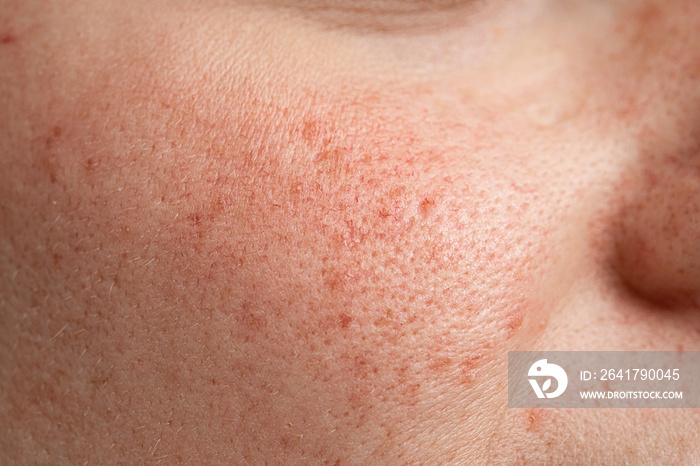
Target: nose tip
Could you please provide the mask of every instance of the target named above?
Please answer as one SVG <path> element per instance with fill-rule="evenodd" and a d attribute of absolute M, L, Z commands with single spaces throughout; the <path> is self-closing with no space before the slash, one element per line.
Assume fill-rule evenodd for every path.
<path fill-rule="evenodd" d="M 692 307 L 700 309 L 700 153 L 687 158 L 669 157 L 652 164 L 630 176 L 623 203 L 617 220 L 616 237 L 616 264 L 619 275 L 626 287 L 638 296 L 655 303 L 670 307 Z"/>

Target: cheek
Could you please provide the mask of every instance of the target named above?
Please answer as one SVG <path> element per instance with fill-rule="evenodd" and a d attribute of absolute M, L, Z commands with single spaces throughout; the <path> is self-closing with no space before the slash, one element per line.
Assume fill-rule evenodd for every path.
<path fill-rule="evenodd" d="M 398 436 L 397 427 L 422 422 L 414 415 L 439 395 L 460 398 L 451 410 L 488 395 L 477 389 L 508 349 L 536 338 L 542 322 L 539 273 L 551 256 L 543 223 L 541 188 L 523 171 L 508 175 L 502 168 L 513 162 L 491 126 L 456 127 L 432 116 L 426 102 L 368 92 L 359 98 L 329 91 L 322 101 L 302 91 L 289 94 L 289 106 L 259 98 L 259 89 L 241 90 L 213 112 L 197 104 L 216 96 L 167 91 L 117 97 L 131 105 L 117 110 L 109 103 L 118 98 L 102 93 L 86 96 L 84 105 L 98 112 L 87 121 L 73 108 L 51 121 L 34 150 L 27 176 L 42 189 L 33 196 L 40 221 L 32 228 L 41 238 L 17 239 L 35 251 L 37 267 L 48 270 L 57 295 L 72 295 L 81 305 L 59 308 L 54 318 L 84 331 L 65 343 L 67 353 L 94 355 L 79 361 L 110 363 L 110 374 L 128 373 L 142 381 L 143 397 L 150 399 L 149 388 L 157 387 L 163 400 L 179 400 L 192 389 L 199 395 L 178 407 L 182 420 L 202 412 L 240 421 L 235 434 L 241 438 L 261 430 L 285 449 L 311 428 L 318 432 L 376 427 L 384 413 L 394 419 L 384 427 L 387 437 Z M 128 380 L 106 375 L 100 386 L 86 382 L 88 392 L 110 385 L 115 396 L 129 386 Z M 212 426 L 211 436 L 225 435 L 231 427 Z M 123 417 L 124 431 L 136 420 Z M 325 439 L 319 449 L 339 443 Z M 253 96 L 241 103 L 239 95 Z"/>
<path fill-rule="evenodd" d="M 167 270 L 182 291 L 189 312 L 220 312 L 234 347 L 275 360 L 274 368 L 290 379 L 300 377 L 322 390 L 334 385 L 346 402 L 370 405 L 377 391 L 403 405 L 418 403 L 425 391 L 457 386 L 467 389 L 477 384 L 482 370 L 515 339 L 534 338 L 539 319 L 535 276 L 549 254 L 537 207 L 541 202 L 536 185 L 521 177 L 508 177 L 495 162 L 479 162 L 490 155 L 497 161 L 501 156 L 492 136 L 483 129 L 463 128 L 478 135 L 466 146 L 442 148 L 439 138 L 426 138 L 426 133 L 448 134 L 436 121 L 421 128 L 419 108 L 406 101 L 388 102 L 381 96 L 349 102 L 341 96 L 337 101 L 315 103 L 312 107 L 334 109 L 327 114 L 290 114 L 276 130 L 226 145 L 230 130 L 241 126 L 236 119 L 208 134 L 206 144 L 198 130 L 183 136 L 201 145 L 201 156 L 181 163 L 173 159 L 167 198 L 181 200 L 168 216 L 179 214 L 168 234 L 187 260 L 174 257 Z M 261 128 L 274 127 L 287 109 L 272 106 L 253 118 Z M 177 160 L 186 160 L 187 154 L 178 154 Z"/>
<path fill-rule="evenodd" d="M 484 140 L 474 141 L 474 147 L 447 148 L 418 134 L 431 131 L 410 120 L 415 109 L 404 102 L 406 111 L 388 111 L 376 102 L 342 103 L 331 105 L 355 116 L 354 121 L 327 115 L 291 117 L 282 132 L 267 135 L 252 146 L 283 148 L 250 154 L 257 162 L 234 161 L 244 149 L 208 155 L 206 163 L 182 168 L 203 181 L 176 195 L 189 197 L 181 212 L 181 223 L 172 229 L 187 258 L 188 270 L 173 266 L 187 296 L 186 310 L 206 316 L 213 312 L 226 322 L 219 329 L 223 346 L 248 355 L 249 364 L 272 383 L 298 404 L 299 413 L 320 410 L 332 426 L 371 426 L 389 406 L 394 426 L 420 422 L 415 416 L 438 395 L 474 400 L 484 396 L 478 388 L 500 361 L 503 350 L 535 338 L 542 320 L 538 273 L 550 254 L 537 208 L 540 202 L 536 185 L 506 176 L 496 166 L 478 161 L 487 156 Z M 387 435 L 399 435 L 387 426 Z"/>

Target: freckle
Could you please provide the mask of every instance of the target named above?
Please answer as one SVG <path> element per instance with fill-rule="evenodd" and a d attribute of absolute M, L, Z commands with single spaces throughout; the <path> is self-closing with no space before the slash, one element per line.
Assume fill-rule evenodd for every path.
<path fill-rule="evenodd" d="M 59 138 L 62 134 L 62 128 L 59 126 L 54 126 L 52 131 L 53 135 L 55 138 Z"/>

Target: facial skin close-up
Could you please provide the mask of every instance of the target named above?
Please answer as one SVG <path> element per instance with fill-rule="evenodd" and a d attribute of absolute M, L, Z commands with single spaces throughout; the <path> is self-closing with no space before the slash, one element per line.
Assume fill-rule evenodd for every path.
<path fill-rule="evenodd" d="M 0 465 L 137 464 L 693 464 L 700 462 L 700 409 L 508 409 L 507 352 L 531 350 L 700 351 L 700 2 L 689 0 L 265 0 L 61 0 L 0 0 Z"/>

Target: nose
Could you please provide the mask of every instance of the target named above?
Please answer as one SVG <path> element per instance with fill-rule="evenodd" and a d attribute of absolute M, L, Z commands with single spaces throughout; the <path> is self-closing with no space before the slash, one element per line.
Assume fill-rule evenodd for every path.
<path fill-rule="evenodd" d="M 638 30 L 628 49 L 626 69 L 636 71 L 629 74 L 626 82 L 636 88 L 633 96 L 638 111 L 630 133 L 635 134 L 631 157 L 625 164 L 623 177 L 614 200 L 616 217 L 612 222 L 614 229 L 614 264 L 620 278 L 627 288 L 639 297 L 667 307 L 691 307 L 700 309 L 700 52 L 693 44 L 700 36 L 700 2 L 670 2 L 664 3 L 649 1 L 633 19 Z"/>
<path fill-rule="evenodd" d="M 667 153 L 658 148 L 657 153 L 641 159 L 639 166 L 629 172 L 623 184 L 622 205 L 619 212 L 616 229 L 616 265 L 620 277 L 628 289 L 644 299 L 669 307 L 691 307 L 700 309 L 700 125 L 691 140 L 695 141 L 680 149 L 672 144 L 665 144 Z"/>

